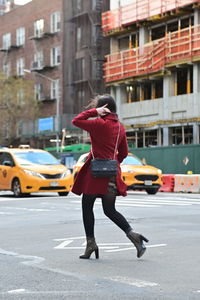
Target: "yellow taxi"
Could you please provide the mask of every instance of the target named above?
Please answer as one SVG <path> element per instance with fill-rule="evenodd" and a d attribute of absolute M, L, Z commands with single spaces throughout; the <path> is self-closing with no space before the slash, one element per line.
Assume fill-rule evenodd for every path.
<path fill-rule="evenodd" d="M 73 183 L 73 177 L 69 169 L 65 166 L 60 164 L 58 160 L 48 152 L 43 150 L 35 149 L 13 148 L 0 148 L 0 190 L 13 191 L 15 197 L 19 197 L 27 194 L 39 192 L 57 192 L 61 196 L 66 196 L 69 192 Z"/>
<path fill-rule="evenodd" d="M 162 172 L 161 170 L 157 168 L 143 163 L 139 158 L 134 155 L 130 153 L 129 153 L 127 157 L 125 158 L 121 164 L 122 178 L 126 185 L 128 190 L 144 190 L 149 194 L 156 194 L 161 186 L 162 184 Z M 86 160 L 88 155 L 88 153 L 84 153 L 86 154 L 81 155 L 76 163 L 73 168 L 73 174 L 74 178 L 75 178 L 78 172 Z"/>

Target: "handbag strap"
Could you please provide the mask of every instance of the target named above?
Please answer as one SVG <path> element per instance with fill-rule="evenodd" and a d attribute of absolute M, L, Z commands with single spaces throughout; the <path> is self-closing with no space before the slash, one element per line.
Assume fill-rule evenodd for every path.
<path fill-rule="evenodd" d="M 115 159 L 117 148 L 118 143 L 119 139 L 120 131 L 120 123 L 119 121 L 119 126 L 118 133 L 115 146 L 114 152 L 113 159 Z M 93 149 L 91 147 L 91 153 L 94 160 L 95 158 L 93 153 Z"/>

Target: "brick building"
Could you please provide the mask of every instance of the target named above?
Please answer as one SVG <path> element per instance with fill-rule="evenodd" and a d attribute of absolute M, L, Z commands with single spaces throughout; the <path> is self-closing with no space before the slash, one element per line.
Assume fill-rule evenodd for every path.
<path fill-rule="evenodd" d="M 105 71 L 105 80 L 120 107 L 120 117 L 126 128 L 130 143 L 137 147 L 185 144 L 198 144 L 200 140 L 200 46 L 199 40 L 200 34 L 200 2 L 196 0 L 182 0 L 178 1 L 172 0 L 123 0 L 119 1 L 111 0 L 111 9 L 103 13 L 102 17 L 103 31 L 105 36 L 110 39 L 110 54 L 106 56 Z"/>
<path fill-rule="evenodd" d="M 92 96 L 97 93 L 101 93 L 105 90 L 102 81 L 102 67 L 104 56 L 102 52 L 101 36 L 101 13 L 102 9 L 107 10 L 108 6 L 102 3 L 107 1 L 95 0 L 67 0 L 56 0 L 52 1 L 46 0 L 33 0 L 27 4 L 13 9 L 0 17 L 0 68 L 8 76 L 21 76 L 27 79 L 31 79 L 35 81 L 35 96 L 40 103 L 40 115 L 39 119 L 28 123 L 24 123 L 19 134 L 21 142 L 32 142 L 34 146 L 41 147 L 50 146 L 49 140 L 53 138 L 58 140 L 61 136 L 62 132 L 62 128 L 66 128 L 68 133 L 77 136 L 77 131 L 71 126 L 71 120 L 75 114 L 82 110 Z"/>

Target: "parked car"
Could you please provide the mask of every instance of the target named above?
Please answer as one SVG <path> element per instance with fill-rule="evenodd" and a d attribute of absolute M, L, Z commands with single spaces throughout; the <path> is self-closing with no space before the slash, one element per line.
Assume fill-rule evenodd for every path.
<path fill-rule="evenodd" d="M 143 163 L 139 158 L 134 155 L 130 153 L 129 153 L 127 157 L 125 158 L 121 164 L 122 176 L 123 181 L 126 183 L 128 191 L 129 190 L 144 190 L 149 194 L 156 194 L 162 184 L 162 172 L 161 170 L 157 168 Z M 88 153 L 84 153 L 86 154 L 81 155 L 76 163 L 73 168 L 73 174 L 74 178 L 75 178 L 80 169 L 86 160 L 87 159 Z"/>
<path fill-rule="evenodd" d="M 69 192 L 73 183 L 73 177 L 70 171 L 67 167 L 60 164 L 56 158 L 46 151 L 37 149 L 17 148 L 7 148 L 3 149 L 0 149 L 0 190 L 13 191 L 15 197 L 23 196 L 24 194 L 28 194 L 38 192 L 57 192 L 61 196 L 66 196 Z"/>

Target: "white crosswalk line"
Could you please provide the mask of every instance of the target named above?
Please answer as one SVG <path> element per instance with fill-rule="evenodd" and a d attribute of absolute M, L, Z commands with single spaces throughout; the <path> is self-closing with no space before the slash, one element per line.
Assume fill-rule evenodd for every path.
<path fill-rule="evenodd" d="M 164 197 L 159 197 L 156 195 L 154 196 L 150 195 L 141 194 L 141 197 L 138 197 L 138 195 L 131 195 L 132 197 L 122 197 L 118 197 L 116 201 L 116 205 L 118 206 L 139 207 L 145 207 L 154 208 L 164 206 L 185 206 L 200 205 L 200 199 L 190 197 L 186 198 L 187 197 L 183 198 L 177 197 L 177 195 Z M 98 198 L 95 203 L 98 205 L 101 205 L 101 199 Z M 80 203 L 80 200 L 73 200 L 70 202 L 75 203 Z"/>

